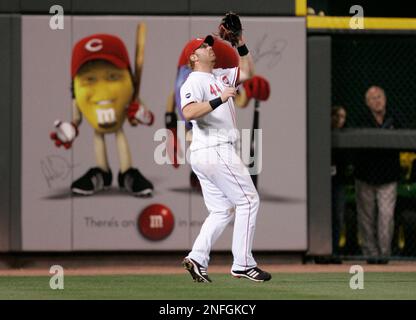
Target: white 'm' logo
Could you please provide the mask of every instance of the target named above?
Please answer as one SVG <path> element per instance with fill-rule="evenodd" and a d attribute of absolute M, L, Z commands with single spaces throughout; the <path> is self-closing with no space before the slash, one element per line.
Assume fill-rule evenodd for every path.
<path fill-rule="evenodd" d="M 96 52 L 102 49 L 103 47 L 102 40 L 100 39 L 95 38 L 90 40 L 85 44 L 85 48 L 89 51 L 94 52 Z"/>
<path fill-rule="evenodd" d="M 150 228 L 163 228 L 163 220 L 162 216 L 158 215 L 150 215 Z"/>
<path fill-rule="evenodd" d="M 115 122 L 115 113 L 114 109 L 110 108 L 108 109 L 96 109 L 98 124 L 102 124 L 102 125 L 106 124 L 110 124 Z"/>

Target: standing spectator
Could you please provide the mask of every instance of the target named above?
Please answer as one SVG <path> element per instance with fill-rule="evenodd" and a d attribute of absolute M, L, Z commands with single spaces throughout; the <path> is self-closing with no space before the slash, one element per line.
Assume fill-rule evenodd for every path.
<path fill-rule="evenodd" d="M 346 202 L 345 199 L 345 191 L 347 167 L 346 156 L 342 149 L 337 149 L 333 148 L 331 154 L 331 186 L 332 208 L 332 238 L 333 256 L 332 263 L 342 263 L 338 256 L 340 254 L 339 249 L 339 243 L 342 227 L 344 223 L 345 209 Z M 345 126 L 347 114 L 345 108 L 342 106 L 334 106 L 331 111 L 331 127 L 332 131 L 341 130 Z"/>
<path fill-rule="evenodd" d="M 397 182 L 400 176 L 400 164 L 398 151 L 382 149 L 363 149 L 356 153 L 355 166 L 355 180 L 357 211 L 358 227 L 359 232 L 362 238 L 362 254 L 368 258 L 368 263 L 387 263 L 391 251 L 391 247 L 394 225 L 394 215 L 397 193 Z M 365 95 L 366 104 L 368 108 L 363 117 L 363 121 L 360 127 L 365 128 L 377 128 L 381 130 L 393 129 L 398 126 L 390 110 L 386 108 L 386 96 L 384 91 L 381 87 L 375 86 L 371 86 L 367 91 Z"/>

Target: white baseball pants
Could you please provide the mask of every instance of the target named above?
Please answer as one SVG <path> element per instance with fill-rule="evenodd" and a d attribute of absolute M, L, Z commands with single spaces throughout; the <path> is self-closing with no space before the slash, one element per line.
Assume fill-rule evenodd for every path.
<path fill-rule="evenodd" d="M 257 265 L 252 254 L 252 247 L 255 229 L 256 218 L 259 207 L 259 196 L 247 169 L 236 152 L 232 144 L 223 144 L 218 146 L 192 151 L 190 157 L 191 165 L 200 182 L 205 203 L 209 213 L 202 226 L 199 234 L 188 257 L 194 259 L 204 267 L 208 267 L 210 251 L 215 242 L 235 215 L 232 245 L 233 262 L 232 270 L 239 271 L 244 271 Z"/>

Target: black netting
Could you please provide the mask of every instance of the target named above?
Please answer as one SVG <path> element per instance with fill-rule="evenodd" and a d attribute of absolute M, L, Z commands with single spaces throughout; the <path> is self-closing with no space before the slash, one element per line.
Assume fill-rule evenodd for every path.
<path fill-rule="evenodd" d="M 347 125 L 354 127 L 361 118 L 364 111 L 365 102 L 364 98 L 366 90 L 372 85 L 381 86 L 386 92 L 388 108 L 393 108 L 401 126 L 405 128 L 416 128 L 416 37 L 404 36 L 369 35 L 365 36 L 332 36 L 332 105 L 342 105 L 346 107 L 348 112 Z"/>
<path fill-rule="evenodd" d="M 358 256 L 381 262 L 386 258 L 399 257 L 416 257 L 416 164 L 413 168 L 413 162 L 416 158 L 416 150 L 389 148 L 364 148 L 348 149 L 332 148 L 333 239 L 334 255 L 347 257 Z M 393 35 L 333 35 L 332 40 L 332 106 L 343 106 L 346 112 L 346 128 L 374 128 L 380 130 L 416 129 L 416 40 L 415 36 Z M 378 122 L 365 100 L 366 92 L 372 86 L 383 87 L 386 98 L 386 115 Z"/>

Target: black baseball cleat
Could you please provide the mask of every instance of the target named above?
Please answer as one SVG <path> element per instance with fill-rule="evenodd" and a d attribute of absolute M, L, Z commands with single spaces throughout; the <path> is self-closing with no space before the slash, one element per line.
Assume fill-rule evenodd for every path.
<path fill-rule="evenodd" d="M 244 271 L 231 271 L 232 276 L 238 278 L 245 278 L 249 279 L 253 281 L 260 282 L 268 281 L 273 277 L 269 273 L 264 271 L 257 267 L 255 267 Z"/>
<path fill-rule="evenodd" d="M 186 270 L 190 273 L 195 283 L 196 282 L 212 282 L 207 273 L 207 268 L 204 267 L 194 260 L 190 258 L 185 258 L 182 263 L 182 264 Z"/>
<path fill-rule="evenodd" d="M 97 192 L 105 189 L 111 186 L 112 180 L 112 174 L 111 169 L 107 172 L 97 167 L 95 167 L 90 169 L 82 176 L 71 184 L 71 190 L 74 194 L 85 195 L 91 195 Z"/>
<path fill-rule="evenodd" d="M 153 184 L 142 175 L 138 169 L 134 168 L 129 168 L 126 172 L 118 174 L 118 179 L 119 187 L 132 193 L 136 196 L 145 197 L 152 196 L 153 190 Z"/>

